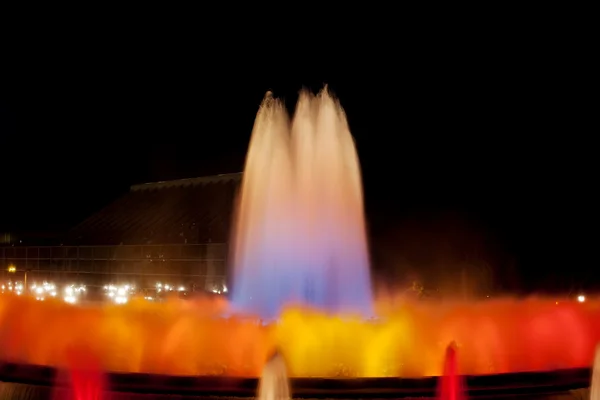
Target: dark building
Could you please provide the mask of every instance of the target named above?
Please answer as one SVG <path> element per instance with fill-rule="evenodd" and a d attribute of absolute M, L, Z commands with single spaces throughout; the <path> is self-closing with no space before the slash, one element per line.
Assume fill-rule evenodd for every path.
<path fill-rule="evenodd" d="M 209 290 L 219 290 L 225 285 L 229 238 L 235 198 L 241 179 L 241 173 L 134 185 L 127 194 L 84 221 L 69 232 L 60 246 L 31 247 L 13 246 L 0 248 L 0 258 L 6 272 L 9 266 L 16 266 L 17 275 L 27 272 L 30 280 L 71 280 L 88 284 L 104 284 L 110 282 L 135 282 L 140 285 L 151 286 L 158 282 L 166 282 L 175 285 L 192 285 Z"/>
<path fill-rule="evenodd" d="M 229 240 L 230 225 L 234 199 L 242 174 L 238 173 L 144 184 L 131 186 L 129 193 L 75 227 L 68 235 L 66 242 L 71 245 L 132 245 L 225 243 Z"/>

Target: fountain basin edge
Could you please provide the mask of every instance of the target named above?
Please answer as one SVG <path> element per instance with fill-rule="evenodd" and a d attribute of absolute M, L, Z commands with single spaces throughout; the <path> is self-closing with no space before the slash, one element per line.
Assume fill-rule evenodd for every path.
<path fill-rule="evenodd" d="M 255 397 L 259 379 L 221 376 L 175 376 L 140 373 L 121 373 L 109 372 L 105 374 L 107 390 L 112 392 L 144 394 L 167 394 L 191 396 Z M 404 397 L 434 397 L 438 381 L 438 377 L 408 378 L 395 378 L 290 378 L 290 384 L 293 397 L 327 398 Z M 470 397 L 486 397 L 532 395 L 564 392 L 590 387 L 591 368 L 576 368 L 549 371 L 467 376 L 463 376 Z M 53 367 L 6 362 L 0 364 L 0 382 L 22 384 L 47 387 L 66 386 L 65 374 Z"/>

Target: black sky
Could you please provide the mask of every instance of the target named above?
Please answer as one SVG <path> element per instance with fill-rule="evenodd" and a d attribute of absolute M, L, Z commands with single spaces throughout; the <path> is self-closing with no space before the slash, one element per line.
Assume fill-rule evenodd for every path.
<path fill-rule="evenodd" d="M 98 40 L 60 47 L 41 41 L 1 79 L 0 121 L 3 187 L 0 199 L 0 231 L 66 229 L 113 200 L 135 183 L 241 171 L 256 111 L 265 92 L 271 89 L 293 109 L 298 90 L 306 85 L 316 91 L 326 82 L 345 107 L 361 158 L 371 238 L 388 244 L 387 253 L 400 253 L 410 245 L 401 239 L 411 225 L 410 237 L 432 238 L 445 228 L 451 238 L 455 222 L 439 224 L 430 221 L 461 221 L 495 247 L 501 263 L 516 262 L 530 271 L 530 281 L 539 278 L 536 269 L 559 271 L 569 268 L 579 282 L 593 276 L 597 215 L 595 130 L 591 55 L 570 43 L 479 41 L 459 46 L 446 42 L 371 50 L 369 55 L 346 51 L 343 59 L 336 54 L 328 58 L 278 58 L 276 52 L 267 56 L 236 49 L 225 55 L 191 47 L 193 40 L 177 45 L 138 39 L 116 40 L 105 46 Z"/>

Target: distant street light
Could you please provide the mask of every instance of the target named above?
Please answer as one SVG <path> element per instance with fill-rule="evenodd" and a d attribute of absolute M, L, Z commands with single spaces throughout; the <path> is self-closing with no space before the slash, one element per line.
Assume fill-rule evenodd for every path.
<path fill-rule="evenodd" d="M 7 268 L 8 273 L 16 273 L 17 271 L 17 270 L 16 266 L 12 265 L 9 265 L 8 270 Z M 27 286 L 27 276 L 28 270 L 23 270 L 24 274 L 24 290 L 26 290 Z"/>

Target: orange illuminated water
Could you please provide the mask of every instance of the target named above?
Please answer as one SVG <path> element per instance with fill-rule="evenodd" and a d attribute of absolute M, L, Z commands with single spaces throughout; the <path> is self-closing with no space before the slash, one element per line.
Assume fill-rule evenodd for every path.
<path fill-rule="evenodd" d="M 497 300 L 471 304 L 415 303 L 387 308 L 380 303 L 381 322 L 372 322 L 326 315 L 314 310 L 286 309 L 278 322 L 264 326 L 252 319 L 234 318 L 218 318 L 226 304 L 209 300 L 191 306 L 177 302 L 162 305 L 142 302 L 119 306 L 87 308 L 17 297 L 1 297 L 0 302 L 0 340 L 3 359 L 43 365 L 68 366 L 70 348 L 88 348 L 90 354 L 95 354 L 104 370 L 186 375 L 213 374 L 236 376 L 258 376 L 266 360 L 277 347 L 286 360 L 291 376 L 356 377 L 441 375 L 447 344 L 455 340 L 460 353 L 458 369 L 465 374 L 482 374 L 591 366 L 595 345 L 600 339 L 600 303 L 592 300 L 584 303 L 548 300 Z"/>

